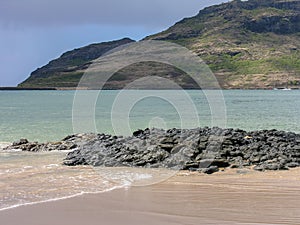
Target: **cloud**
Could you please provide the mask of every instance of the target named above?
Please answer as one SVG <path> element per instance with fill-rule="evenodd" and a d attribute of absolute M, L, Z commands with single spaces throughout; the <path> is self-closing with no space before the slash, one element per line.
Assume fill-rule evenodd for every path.
<path fill-rule="evenodd" d="M 82 1 L 60 0 L 9 0 L 2 0 L 0 7 L 0 20 L 2 25 L 22 27 L 23 26 L 60 26 L 92 24 L 103 25 L 121 25 L 154 26 L 165 26 L 175 22 L 186 16 L 193 16 L 203 7 L 214 4 L 221 3 L 221 0 L 209 0 L 204 1 L 190 0 L 88 0 Z"/>

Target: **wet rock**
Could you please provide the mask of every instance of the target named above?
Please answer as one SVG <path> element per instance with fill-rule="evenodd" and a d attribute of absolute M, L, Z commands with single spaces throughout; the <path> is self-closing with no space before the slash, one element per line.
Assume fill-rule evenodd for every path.
<path fill-rule="evenodd" d="M 278 163 L 273 163 L 271 164 L 267 164 L 265 167 L 265 169 L 272 170 L 278 170 L 283 166 Z"/>
<path fill-rule="evenodd" d="M 266 166 L 264 165 L 257 165 L 259 166 L 255 166 L 253 169 L 257 171 L 265 171 L 266 170 Z"/>
<path fill-rule="evenodd" d="M 254 169 L 259 171 L 272 170 L 281 170 L 300 166 L 300 135 L 295 133 L 273 130 L 253 131 L 249 132 L 238 129 L 223 129 L 215 127 L 211 128 L 205 127 L 204 128 L 188 129 L 171 129 L 167 130 L 157 129 L 151 129 L 139 130 L 135 132 L 129 137 L 115 136 L 104 134 L 78 134 L 70 135 L 58 142 L 41 143 L 31 142 L 25 139 L 16 142 L 6 148 L 7 150 L 12 149 L 18 149 L 35 152 L 41 151 L 66 150 L 74 150 L 68 154 L 63 164 L 71 166 L 80 165 L 105 166 L 121 166 L 144 167 L 154 168 L 163 167 L 174 169 L 186 169 L 194 171 L 196 170 L 207 173 L 211 173 L 227 167 L 244 169 L 254 166 Z"/>
<path fill-rule="evenodd" d="M 169 152 L 173 149 L 174 145 L 172 144 L 160 144 L 159 146 L 163 149 L 164 149 Z"/>
<path fill-rule="evenodd" d="M 225 168 L 230 166 L 229 162 L 228 162 L 224 159 L 202 159 L 204 160 L 200 160 L 199 168 L 206 168 L 210 166 L 217 166 L 219 168 Z"/>
<path fill-rule="evenodd" d="M 65 138 L 61 141 L 55 142 L 42 143 L 34 142 L 30 142 L 26 139 L 22 139 L 5 148 L 4 150 L 19 150 L 32 152 L 53 151 L 68 151 L 76 149 L 79 146 L 84 144 L 89 140 L 94 138 L 98 135 L 94 134 L 78 134 L 76 135 L 70 135 Z"/>
<path fill-rule="evenodd" d="M 19 141 L 13 142 L 12 146 L 13 145 L 14 146 L 18 146 L 23 145 L 28 143 L 30 142 L 26 139 L 20 139 Z"/>
<path fill-rule="evenodd" d="M 211 166 L 207 168 L 204 168 L 200 170 L 202 173 L 211 174 L 215 173 L 219 171 L 219 168 L 216 166 Z"/>
<path fill-rule="evenodd" d="M 292 168 L 299 167 L 299 163 L 295 162 L 289 162 L 291 163 L 287 163 L 286 165 L 288 168 Z"/>

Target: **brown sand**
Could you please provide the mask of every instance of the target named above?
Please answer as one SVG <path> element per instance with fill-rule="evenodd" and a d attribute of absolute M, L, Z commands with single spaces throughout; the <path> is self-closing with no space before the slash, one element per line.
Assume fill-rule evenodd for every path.
<path fill-rule="evenodd" d="M 202 175 L 183 172 L 163 183 L 145 187 L 133 187 L 129 189 L 122 189 L 100 194 L 90 194 L 65 200 L 20 207 L 0 212 L 0 225 L 92 225 L 96 224 L 111 225 L 125 224 L 132 225 L 162 225 L 223 224 L 290 224 L 295 225 L 300 224 L 300 168 L 288 171 L 268 172 L 263 173 L 255 172 L 244 174 L 239 174 L 234 170 L 223 172 L 213 175 Z"/>

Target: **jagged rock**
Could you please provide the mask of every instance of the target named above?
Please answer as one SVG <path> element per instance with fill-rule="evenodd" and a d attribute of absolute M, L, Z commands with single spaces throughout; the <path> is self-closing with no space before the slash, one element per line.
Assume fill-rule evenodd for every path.
<path fill-rule="evenodd" d="M 13 144 L 11 145 L 16 146 L 23 145 L 28 143 L 30 142 L 26 139 L 20 139 L 19 141 L 13 142 Z"/>
<path fill-rule="evenodd" d="M 268 170 L 279 170 L 299 166 L 298 161 L 299 134 L 271 130 L 247 132 L 239 129 L 233 130 L 234 129 L 206 128 L 191 129 L 191 130 L 172 129 L 167 131 L 157 129 L 136 131 L 132 137 L 124 138 L 125 137 L 117 138 L 113 142 L 109 142 L 111 136 L 99 135 L 102 137 L 100 142 L 94 140 L 80 147 L 75 156 L 74 153 L 69 153 L 64 163 L 68 165 L 89 164 L 95 166 L 103 165 L 124 166 L 138 166 L 155 168 L 158 167 L 166 167 L 176 169 L 187 169 L 193 171 L 199 171 L 207 173 L 215 172 L 216 168 L 240 168 L 252 166 L 257 166 L 253 169 L 261 171 Z M 270 147 L 274 142 L 281 146 L 294 146 L 289 148 L 283 147 L 276 149 Z M 93 155 L 99 155 L 95 158 Z"/>
<path fill-rule="evenodd" d="M 127 166 L 131 167 L 162 168 L 197 171 L 210 174 L 216 172 L 221 168 L 242 168 L 254 166 L 254 170 L 262 171 L 269 170 L 283 170 L 300 166 L 300 134 L 273 130 L 256 131 L 248 132 L 241 130 L 214 128 L 203 127 L 205 128 L 187 129 L 171 129 L 166 131 L 159 129 L 151 129 L 139 130 L 129 137 L 115 136 L 104 134 L 83 134 L 71 135 L 58 142 L 44 143 L 29 142 L 26 140 L 21 140 L 6 148 L 7 149 L 18 149 L 35 152 L 40 151 L 67 150 L 74 150 L 67 154 L 64 164 L 69 166 L 84 165 L 98 166 L 119 167 Z"/>
<path fill-rule="evenodd" d="M 211 174 L 215 173 L 219 171 L 219 168 L 216 166 L 209 166 L 208 168 L 204 168 L 200 170 L 202 172 L 207 174 Z"/>

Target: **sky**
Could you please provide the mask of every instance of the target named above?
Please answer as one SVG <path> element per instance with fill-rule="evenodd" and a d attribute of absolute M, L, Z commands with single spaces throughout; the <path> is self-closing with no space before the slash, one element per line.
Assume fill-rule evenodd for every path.
<path fill-rule="evenodd" d="M 87 0 L 83 1 L 79 0 L 74 1 L 68 0 L 0 0 L 0 64 L 1 68 L 0 77 L 0 86 L 15 86 L 27 78 L 31 72 L 58 57 L 66 51 L 93 43 L 97 43 L 105 41 L 117 40 L 126 37 L 139 40 L 148 35 L 156 33 L 164 30 L 185 17 L 190 17 L 195 15 L 204 7 L 228 1 L 226 0 Z"/>

